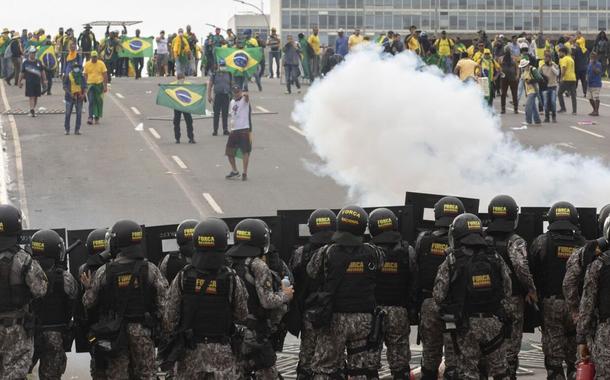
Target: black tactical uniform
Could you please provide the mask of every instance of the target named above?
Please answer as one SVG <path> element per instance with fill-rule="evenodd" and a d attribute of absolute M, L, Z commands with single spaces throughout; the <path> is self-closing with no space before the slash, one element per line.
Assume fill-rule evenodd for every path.
<path fill-rule="evenodd" d="M 188 264 L 190 264 L 194 248 L 193 247 L 193 240 L 192 240 L 194 228 L 198 223 L 196 220 L 185 220 L 177 226 L 176 237 L 176 241 L 179 247 L 178 251 L 171 252 L 163 258 L 162 262 L 158 265 L 160 270 L 170 284 L 178 273 L 180 271 Z"/>

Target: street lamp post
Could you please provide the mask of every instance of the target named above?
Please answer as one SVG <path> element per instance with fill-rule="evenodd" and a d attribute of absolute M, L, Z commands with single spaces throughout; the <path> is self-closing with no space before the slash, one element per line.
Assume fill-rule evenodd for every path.
<path fill-rule="evenodd" d="M 267 33 L 270 33 L 271 27 L 270 29 L 270 24 L 268 18 L 269 17 L 265 14 L 263 9 L 259 7 L 254 4 L 247 2 L 243 0 L 232 0 L 235 2 L 240 3 L 244 5 L 247 5 L 259 11 L 262 16 L 264 17 L 267 27 Z"/>

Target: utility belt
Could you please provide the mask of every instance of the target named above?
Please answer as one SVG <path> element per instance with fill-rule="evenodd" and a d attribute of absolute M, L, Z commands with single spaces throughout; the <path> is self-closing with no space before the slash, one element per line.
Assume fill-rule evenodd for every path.
<path fill-rule="evenodd" d="M 385 319 L 387 315 L 386 311 L 379 307 L 377 307 L 372 314 L 371 328 L 367 337 L 366 343 L 362 346 L 351 349 L 349 347 L 347 350 L 347 355 L 352 355 L 367 351 L 375 351 L 380 350 L 382 346 L 386 328 L 385 323 Z"/>

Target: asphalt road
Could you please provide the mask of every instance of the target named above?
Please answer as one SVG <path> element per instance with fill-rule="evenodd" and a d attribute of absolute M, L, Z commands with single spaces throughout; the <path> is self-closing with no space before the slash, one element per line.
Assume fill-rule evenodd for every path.
<path fill-rule="evenodd" d="M 155 105 L 157 83 L 170 80 L 155 78 L 133 79 L 119 78 L 112 81 L 111 89 L 105 100 L 104 116 L 99 126 L 89 126 L 83 123 L 81 136 L 63 134 L 63 115 L 11 116 L 4 114 L 0 117 L 4 153 L 0 171 L 8 180 L 6 192 L 0 191 L 0 202 L 9 199 L 26 211 L 28 225 L 34 228 L 66 227 L 79 229 L 108 226 L 118 219 L 131 218 L 148 225 L 176 223 L 184 219 L 208 216 L 251 216 L 274 215 L 276 210 L 342 206 L 350 201 L 346 189 L 335 184 L 331 178 L 317 176 L 306 168 L 305 162 L 317 162 L 304 137 L 289 118 L 294 104 L 302 95 L 286 95 L 278 80 L 265 79 L 260 94 L 252 84 L 251 98 L 254 112 L 254 147 L 248 181 L 227 181 L 224 177 L 230 169 L 224 154 L 226 136 L 212 137 L 212 119 L 196 119 L 194 123 L 197 144 L 174 144 L 170 110 Z M 524 114 L 502 115 L 502 128 L 527 146 L 537 147 L 552 144 L 567 152 L 600 157 L 605 161 L 610 161 L 606 138 L 610 121 L 610 91 L 605 87 L 602 94 L 601 118 L 587 117 L 590 107 L 585 99 L 578 98 L 579 115 L 561 114 L 558 123 L 522 128 Z M 542 379 L 540 350 L 535 347 L 540 337 L 527 335 L 523 355 L 524 368 L 535 379 Z M 0 88 L 4 110 L 29 110 L 22 90 L 2 82 Z M 66 378 L 87 378 L 87 355 L 71 355 Z M 281 368 L 289 375 L 296 364 L 296 339 L 289 339 L 285 354 L 280 357 Z M 54 95 L 41 97 L 39 106 L 48 109 L 63 109 L 61 85 L 56 81 Z M 152 120 L 148 118 L 164 118 L 168 120 Z"/>

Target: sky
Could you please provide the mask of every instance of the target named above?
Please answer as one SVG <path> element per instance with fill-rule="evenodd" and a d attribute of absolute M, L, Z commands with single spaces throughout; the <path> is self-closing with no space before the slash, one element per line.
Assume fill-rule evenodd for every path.
<path fill-rule="evenodd" d="M 254 8 L 229 0 L 168 0 L 162 1 L 154 0 L 150 1 L 130 0 L 105 0 L 92 2 L 67 0 L 32 0 L 28 1 L 20 0 L 1 0 L 2 5 L 0 15 L 0 28 L 7 28 L 21 31 L 24 27 L 30 30 L 44 28 L 46 33 L 54 36 L 61 25 L 66 29 L 71 26 L 77 35 L 82 29 L 82 25 L 88 22 L 101 20 L 124 21 L 144 21 L 137 28 L 141 29 L 143 36 L 156 36 L 163 28 L 167 33 L 176 32 L 178 28 L 190 24 L 194 32 L 199 36 L 212 32 L 213 28 L 204 24 L 209 23 L 226 28 L 229 18 L 236 13 L 252 11 L 256 12 Z M 106 27 L 94 27 L 95 36 L 103 36 Z M 264 9 L 269 13 L 270 5 L 270 0 L 265 0 Z M 136 26 L 128 28 L 128 34 L 132 36 Z M 251 2 L 260 8 L 261 0 L 254 0 Z"/>

